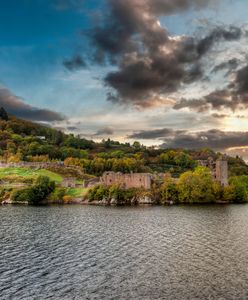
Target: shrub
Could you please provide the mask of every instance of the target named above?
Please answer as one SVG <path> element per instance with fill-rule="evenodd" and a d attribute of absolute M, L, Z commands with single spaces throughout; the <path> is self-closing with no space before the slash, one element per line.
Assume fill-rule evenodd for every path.
<path fill-rule="evenodd" d="M 8 198 L 9 198 L 10 194 L 12 190 L 12 188 L 1 188 L 0 191 L 0 202 Z"/>
<path fill-rule="evenodd" d="M 178 190 L 177 186 L 175 182 L 172 181 L 174 180 L 170 178 L 166 178 L 163 184 L 160 189 L 160 201 L 164 204 L 169 203 L 167 202 L 173 201 L 173 203 L 177 203 L 178 201 Z"/>
<path fill-rule="evenodd" d="M 63 202 L 66 203 L 70 203 L 72 201 L 72 197 L 68 195 L 64 195 L 63 198 Z"/>
<path fill-rule="evenodd" d="M 13 203 L 22 202 L 28 202 L 30 203 L 35 202 L 35 198 L 36 196 L 34 191 L 33 188 L 25 188 L 27 189 L 18 190 L 13 193 L 12 198 Z"/>
<path fill-rule="evenodd" d="M 105 187 L 101 185 L 98 185 L 89 190 L 88 195 L 89 201 L 93 201 L 95 200 L 99 201 L 103 199 L 104 197 L 108 197 L 109 193 L 108 192 L 108 188 Z"/>
<path fill-rule="evenodd" d="M 50 180 L 48 177 L 44 176 L 39 176 L 33 186 L 25 189 L 19 190 L 13 193 L 12 198 L 13 202 L 23 202 L 27 201 L 30 204 L 38 205 L 39 204 L 44 200 L 54 191 L 55 187 L 55 182 Z"/>
<path fill-rule="evenodd" d="M 213 185 L 213 180 L 209 169 L 204 167 L 197 167 L 194 172 L 190 171 L 183 173 L 180 177 L 178 185 L 179 197 L 179 201 L 183 203 L 208 203 L 214 201 L 214 197 L 212 189 Z"/>
<path fill-rule="evenodd" d="M 49 196 L 48 201 L 54 202 L 54 201 L 58 202 L 56 201 L 62 201 L 64 196 L 65 196 L 66 192 L 66 189 L 64 188 L 56 188 Z"/>
<path fill-rule="evenodd" d="M 226 187 L 224 193 L 224 197 L 226 201 L 237 203 L 243 203 L 248 202 L 248 197 L 246 184 L 241 180 L 239 176 L 231 178 L 230 182 L 230 186 Z"/>

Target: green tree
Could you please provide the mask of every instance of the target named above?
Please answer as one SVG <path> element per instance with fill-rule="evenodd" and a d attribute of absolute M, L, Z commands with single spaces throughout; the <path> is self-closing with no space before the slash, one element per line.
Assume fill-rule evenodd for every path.
<path fill-rule="evenodd" d="M 169 203 L 171 200 L 173 203 L 177 203 L 178 201 L 178 190 L 177 185 L 173 180 L 172 178 L 166 178 L 164 181 L 164 182 L 160 188 L 160 200 L 161 200 L 163 204 Z"/>
<path fill-rule="evenodd" d="M 209 169 L 204 167 L 197 167 L 195 171 L 190 171 L 183 173 L 180 177 L 178 184 L 179 197 L 179 201 L 183 203 L 206 203 L 214 201 L 214 197 L 212 188 L 213 186 L 213 180 Z"/>
<path fill-rule="evenodd" d="M 44 176 L 39 176 L 33 186 L 25 189 L 16 191 L 12 196 L 13 203 L 18 202 L 22 202 L 26 201 L 30 204 L 36 205 L 41 204 L 44 199 L 45 201 L 47 197 L 54 191 L 55 187 L 55 182 L 50 180 L 48 177 Z"/>
<path fill-rule="evenodd" d="M 225 190 L 224 197 L 226 201 L 237 203 L 243 203 L 248 202 L 248 197 L 247 188 L 245 184 L 240 178 L 238 175 L 237 177 L 235 177 L 231 178 L 230 182 L 230 186 L 225 188 Z"/>

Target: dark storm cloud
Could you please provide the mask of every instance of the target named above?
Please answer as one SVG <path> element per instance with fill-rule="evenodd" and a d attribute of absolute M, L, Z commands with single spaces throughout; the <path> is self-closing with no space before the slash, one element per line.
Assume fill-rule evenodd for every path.
<path fill-rule="evenodd" d="M 161 147 L 164 148 L 179 148 L 196 149 L 200 149 L 206 147 L 212 148 L 216 150 L 223 150 L 231 147 L 248 146 L 248 132 L 233 132 L 229 131 L 227 132 L 215 129 L 207 131 L 192 132 L 185 130 L 174 130 L 170 128 L 163 128 L 163 129 L 140 131 L 128 136 L 128 138 L 137 139 L 155 139 L 163 140 L 164 142 Z"/>
<path fill-rule="evenodd" d="M 12 94 L 8 89 L 4 88 L 0 88 L 0 107 L 4 107 L 9 114 L 25 119 L 36 121 L 44 122 L 61 121 L 65 119 L 62 115 L 56 112 L 46 109 L 41 109 L 24 103 L 22 99 Z"/>
<path fill-rule="evenodd" d="M 241 38 L 242 34 L 242 30 L 239 28 L 234 26 L 230 26 L 228 29 L 220 27 L 215 28 L 212 32 L 204 38 L 200 40 L 197 46 L 197 51 L 199 55 L 200 56 L 201 56 L 207 53 L 215 43 L 221 41 L 219 40 L 232 41 L 238 40 Z"/>
<path fill-rule="evenodd" d="M 179 110 L 183 108 L 189 108 L 190 110 L 194 110 L 199 112 L 203 112 L 207 111 L 211 109 L 216 109 L 229 108 L 233 108 L 234 104 L 231 100 L 230 95 L 230 93 L 226 90 L 217 90 L 200 99 L 190 99 L 192 100 L 181 99 L 181 101 L 176 104 L 175 103 L 174 109 Z"/>
<path fill-rule="evenodd" d="M 81 69 L 86 67 L 86 63 L 84 59 L 79 55 L 76 55 L 70 59 L 65 60 L 63 63 L 63 64 L 68 70 L 73 71 Z"/>
<path fill-rule="evenodd" d="M 165 142 L 161 147 L 174 148 L 200 149 L 206 147 L 211 148 L 217 150 L 223 150 L 231 147 L 235 147 L 248 146 L 248 132 L 226 132 L 219 130 L 212 130 L 193 133 L 188 133 L 176 135 L 173 138 L 165 140 Z"/>
<path fill-rule="evenodd" d="M 231 59 L 227 61 L 217 65 L 213 68 L 212 73 L 215 73 L 223 70 L 227 70 L 227 73 L 233 72 L 232 71 L 237 69 L 240 63 L 240 61 L 238 59 L 234 58 L 232 59 Z"/>
<path fill-rule="evenodd" d="M 132 104 L 141 107 L 151 107 L 157 96 L 167 95 L 178 90 L 182 84 L 189 84 L 203 78 L 204 72 L 204 67 L 200 59 L 209 52 L 216 43 L 224 41 L 232 41 L 240 39 L 242 35 L 241 29 L 233 26 L 226 28 L 220 26 L 214 29 L 206 36 L 197 38 L 183 36 L 172 38 L 166 29 L 159 24 L 159 16 L 164 15 L 164 16 L 190 9 L 199 9 L 217 1 L 193 0 L 108 0 L 109 10 L 102 23 L 98 26 L 90 33 L 95 51 L 95 60 L 100 63 L 106 61 L 110 62 L 118 67 L 117 71 L 111 72 L 106 76 L 105 81 L 106 85 L 109 89 L 108 98 L 112 102 Z M 152 104 L 147 105 L 148 101 Z"/>
<path fill-rule="evenodd" d="M 174 106 L 174 109 L 178 110 L 184 108 L 188 108 L 200 112 L 211 110 L 211 109 L 216 110 L 228 108 L 234 111 L 238 109 L 244 109 L 248 107 L 248 65 L 236 71 L 235 77 L 233 82 L 229 84 L 226 88 L 221 90 L 217 90 L 205 96 L 200 99 L 191 99 L 189 100 L 183 99 Z"/>
<path fill-rule="evenodd" d="M 229 117 L 229 115 L 225 114 L 221 114 L 215 113 L 211 115 L 213 118 L 219 119 L 223 119 Z"/>
<path fill-rule="evenodd" d="M 180 130 L 176 131 L 172 129 L 168 128 L 162 128 L 164 129 L 148 130 L 147 130 L 136 132 L 128 136 L 128 138 L 135 139 L 154 139 L 167 137 L 171 137 L 177 134 L 181 134 L 185 132 Z"/>
<path fill-rule="evenodd" d="M 248 90 L 248 65 L 238 71 L 236 77 L 236 78 L 234 85 L 234 89 L 236 86 L 236 89 L 237 93 L 242 94 L 247 94 Z"/>
<path fill-rule="evenodd" d="M 95 134 L 95 136 L 101 136 L 112 135 L 114 134 L 114 130 L 112 128 L 108 127 L 106 127 L 99 129 Z"/>
<path fill-rule="evenodd" d="M 168 32 L 158 24 L 158 15 L 169 15 L 173 13 L 183 11 L 192 8 L 197 9 L 205 6 L 214 1 L 208 0 L 154 0 L 108 0 L 109 10 L 102 24 L 94 29 L 93 34 L 93 40 L 99 51 L 104 51 L 104 54 L 112 56 L 122 53 L 130 52 L 137 49 L 141 42 L 143 46 L 156 49 L 158 45 L 161 45 L 168 41 Z M 133 35 L 141 35 L 138 37 Z"/>
<path fill-rule="evenodd" d="M 66 129 L 69 131 L 76 131 L 79 129 L 75 126 L 68 126 Z"/>

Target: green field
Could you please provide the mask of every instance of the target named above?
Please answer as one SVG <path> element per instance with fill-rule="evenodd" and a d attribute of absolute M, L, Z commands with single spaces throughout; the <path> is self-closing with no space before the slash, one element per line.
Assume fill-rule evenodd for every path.
<path fill-rule="evenodd" d="M 88 191 L 88 189 L 86 188 L 70 188 L 68 189 L 66 194 L 72 197 L 73 198 L 81 197 L 85 196 Z"/>
<path fill-rule="evenodd" d="M 15 186 L 16 183 L 21 183 L 26 181 L 24 180 L 30 179 L 35 180 L 37 177 L 42 176 L 46 176 L 50 178 L 52 180 L 59 184 L 62 182 L 63 178 L 61 175 L 51 171 L 44 169 L 20 168 L 22 167 L 13 167 L 9 168 L 0 168 L 0 180 L 2 179 L 6 179 L 7 183 L 9 181 L 11 182 L 9 184 L 5 183 L 4 187 L 11 187 Z M 79 198 L 85 196 L 88 191 L 88 189 L 84 188 L 68 188 L 66 191 L 66 195 L 70 196 L 73 198 Z M 81 180 L 77 180 L 77 183 L 83 183 L 83 181 Z"/>
<path fill-rule="evenodd" d="M 29 168 L 14 168 L 10 167 L 12 168 L 0 168 L 0 179 L 8 178 L 9 177 L 13 177 L 17 179 L 20 179 L 20 181 L 23 179 L 35 179 L 39 176 L 46 176 L 57 183 L 60 183 L 63 179 L 63 177 L 62 176 L 58 174 L 45 169 L 39 169 L 37 170 Z"/>

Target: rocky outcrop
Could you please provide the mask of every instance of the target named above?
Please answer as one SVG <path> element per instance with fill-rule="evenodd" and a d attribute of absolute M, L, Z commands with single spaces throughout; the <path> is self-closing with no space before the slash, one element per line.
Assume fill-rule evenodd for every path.
<path fill-rule="evenodd" d="M 97 205 L 101 205 L 105 206 L 112 205 L 110 206 L 133 205 L 150 205 L 155 204 L 155 201 L 149 196 L 145 196 L 141 197 L 133 197 L 132 199 L 128 200 L 124 201 L 126 200 L 121 201 L 116 199 L 117 198 L 112 198 L 110 199 L 104 198 L 101 200 L 90 201 L 87 199 L 85 199 L 82 203 L 82 204 Z"/>
<path fill-rule="evenodd" d="M 137 204 L 154 204 L 154 202 L 152 198 L 153 197 L 147 196 L 143 196 L 145 197 L 138 198 L 137 202 L 139 203 Z"/>
<path fill-rule="evenodd" d="M 10 198 L 3 200 L 1 203 L 2 205 L 15 204 L 28 205 L 28 201 L 16 201 L 14 202 L 10 199 L 12 198 Z"/>

